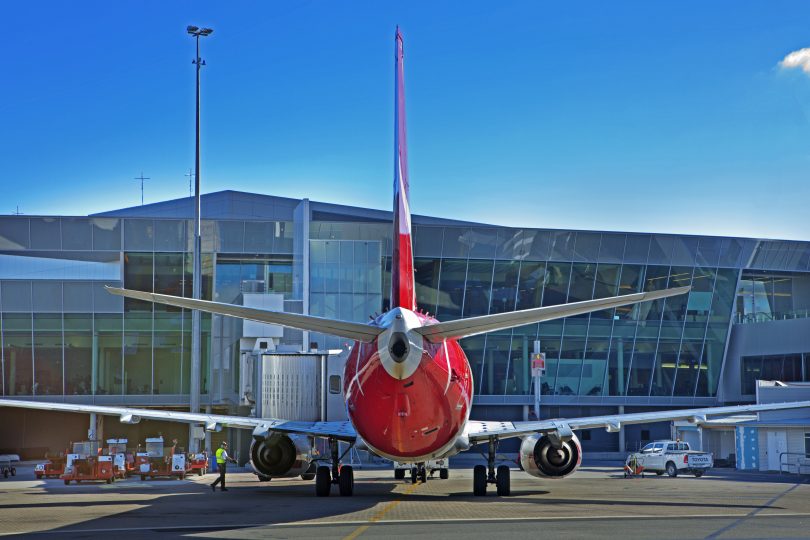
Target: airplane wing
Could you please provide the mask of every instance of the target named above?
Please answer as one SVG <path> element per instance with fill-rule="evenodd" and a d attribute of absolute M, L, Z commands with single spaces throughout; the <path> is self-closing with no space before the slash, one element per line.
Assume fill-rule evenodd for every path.
<path fill-rule="evenodd" d="M 194 424 L 201 424 L 211 431 L 218 431 L 223 427 L 250 429 L 262 428 L 263 430 L 320 437 L 332 437 L 342 441 L 353 442 L 356 438 L 356 432 L 349 421 L 321 422 L 290 421 L 279 419 L 258 418 L 224 415 L 108 406 L 85 405 L 5 399 L 0 399 L 0 407 L 9 407 L 88 414 L 93 413 L 111 416 L 118 416 L 122 423 L 138 423 L 141 419 L 172 421 Z"/>
<path fill-rule="evenodd" d="M 623 306 L 640 302 L 654 300 L 687 293 L 691 287 L 687 286 L 651 292 L 645 292 L 571 303 L 475 317 L 427 325 L 413 330 L 434 343 L 440 343 L 446 339 L 458 339 L 483 333 L 506 329 L 518 326 Z"/>
<path fill-rule="evenodd" d="M 190 309 L 194 309 L 215 314 L 230 316 L 264 323 L 275 324 L 301 330 L 315 331 L 342 337 L 370 344 L 384 329 L 365 324 L 335 320 L 314 316 L 272 311 L 204 300 L 200 300 L 111 287 L 105 287 L 108 292 L 129 298 Z"/>
<path fill-rule="evenodd" d="M 780 403 L 674 410 L 670 410 L 589 417 L 522 422 L 469 421 L 465 433 L 473 444 L 487 440 L 492 437 L 500 439 L 523 436 L 538 433 L 550 432 L 568 428 L 575 430 L 602 428 L 612 432 L 618 431 L 622 425 L 664 421 L 687 420 L 698 424 L 710 418 L 721 418 L 740 414 L 810 407 L 810 401 Z"/>

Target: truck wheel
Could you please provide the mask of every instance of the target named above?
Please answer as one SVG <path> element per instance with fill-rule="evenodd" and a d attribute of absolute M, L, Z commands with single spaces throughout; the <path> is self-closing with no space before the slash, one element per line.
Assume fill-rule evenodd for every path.
<path fill-rule="evenodd" d="M 664 474 L 664 472 L 662 471 L 657 471 L 654 473 L 658 476 L 660 476 Z"/>
<path fill-rule="evenodd" d="M 704 471 L 697 470 L 693 473 L 696 478 L 699 478 L 703 476 L 704 472 Z"/>
<path fill-rule="evenodd" d="M 199 477 L 203 476 L 203 472 L 202 469 L 198 469 L 197 472 Z"/>
<path fill-rule="evenodd" d="M 107 478 L 106 481 L 107 484 L 112 484 L 112 480 L 111 478 Z"/>
<path fill-rule="evenodd" d="M 145 475 L 141 474 L 143 475 L 140 475 L 140 479 L 141 481 L 145 481 L 146 478 Z"/>
<path fill-rule="evenodd" d="M 9 474 L 9 472 L 6 468 L 3 472 L 4 478 L 8 478 Z"/>
<path fill-rule="evenodd" d="M 678 473 L 678 470 L 676 466 L 673 462 L 668 462 L 666 465 L 666 473 L 667 473 L 669 477 L 677 477 Z"/>
<path fill-rule="evenodd" d="M 70 484 L 70 480 L 69 479 L 65 479 L 64 482 L 64 483 L 66 486 Z"/>
<path fill-rule="evenodd" d="M 16 468 L 12 467 L 11 470 L 11 474 L 12 476 L 16 476 Z"/>
<path fill-rule="evenodd" d="M 445 480 L 449 478 L 449 469 L 445 468 L 441 469 L 440 470 L 440 479 Z"/>
<path fill-rule="evenodd" d="M 405 469 L 395 469 L 394 472 L 394 476 L 396 480 L 403 480 L 405 477 Z"/>

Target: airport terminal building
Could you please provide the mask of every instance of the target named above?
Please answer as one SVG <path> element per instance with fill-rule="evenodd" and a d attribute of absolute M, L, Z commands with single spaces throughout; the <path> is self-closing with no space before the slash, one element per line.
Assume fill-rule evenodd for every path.
<path fill-rule="evenodd" d="M 754 402 L 755 380 L 810 381 L 810 242 L 682 235 L 510 228 L 413 215 L 418 306 L 444 320 L 687 285 L 693 290 L 687 295 L 463 339 L 475 378 L 474 419 L 528 419 L 535 401 L 528 357 L 536 339 L 547 356 L 547 373 L 541 383 L 541 417 L 561 417 Z M 96 404 L 184 408 L 189 404 L 191 317 L 188 311 L 121 298 L 104 292 L 105 285 L 191 297 L 193 199 L 186 198 L 85 216 L 0 216 L 0 335 L 2 372 L 0 394 L 8 397 Z M 388 309 L 390 282 L 391 212 L 225 190 L 203 196 L 203 298 L 240 304 L 246 295 L 271 294 L 286 311 L 357 321 Z M 245 413 L 241 356 L 248 336 L 243 321 L 203 314 L 202 403 L 219 413 Z M 628 427 L 621 434 L 596 430 L 583 436 L 585 451 L 616 452 L 669 434 L 669 423 Z M 345 349 L 345 339 L 285 329 L 273 338 L 280 350 Z M 1 418 L 13 419 L 13 412 L 4 410 Z"/>

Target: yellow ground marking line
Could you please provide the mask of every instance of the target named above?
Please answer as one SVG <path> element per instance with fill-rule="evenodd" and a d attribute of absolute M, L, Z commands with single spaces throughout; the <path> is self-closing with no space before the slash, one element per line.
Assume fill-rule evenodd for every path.
<path fill-rule="evenodd" d="M 353 540 L 362 534 L 374 523 L 379 521 L 390 511 L 401 503 L 403 499 L 399 498 L 388 503 L 384 507 L 368 520 L 369 524 L 360 526 L 342 540 Z M 410 495 L 421 483 L 413 484 L 406 489 L 403 495 Z"/>

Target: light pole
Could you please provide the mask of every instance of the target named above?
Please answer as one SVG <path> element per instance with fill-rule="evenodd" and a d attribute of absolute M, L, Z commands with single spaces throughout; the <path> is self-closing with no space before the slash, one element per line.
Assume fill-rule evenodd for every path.
<path fill-rule="evenodd" d="M 201 206 L 200 183 L 200 69 L 205 63 L 200 56 L 200 38 L 210 35 L 214 30 L 207 28 L 199 28 L 195 26 L 187 26 L 187 32 L 196 40 L 196 55 L 193 63 L 196 67 L 196 118 L 195 141 L 195 220 L 193 261 L 192 294 L 194 299 L 201 299 Z M 196 414 L 200 409 L 201 351 L 201 329 L 200 312 L 192 309 L 192 338 L 190 392 L 190 411 Z M 189 427 L 189 451 L 194 452 L 199 452 L 198 439 L 194 438 L 194 426 Z"/>

